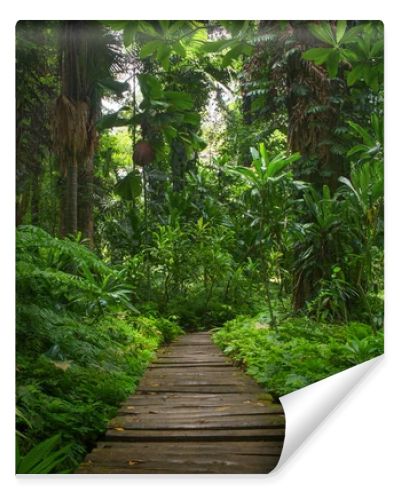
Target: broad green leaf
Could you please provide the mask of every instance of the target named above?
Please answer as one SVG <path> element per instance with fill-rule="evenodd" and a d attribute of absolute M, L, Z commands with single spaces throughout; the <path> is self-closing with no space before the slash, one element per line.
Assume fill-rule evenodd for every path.
<path fill-rule="evenodd" d="M 140 88 L 144 98 L 151 99 L 149 98 L 156 99 L 160 99 L 163 95 L 161 83 L 155 76 L 146 74 L 142 74 L 138 76 Z"/>
<path fill-rule="evenodd" d="M 225 55 L 222 61 L 223 66 L 229 66 L 233 60 L 237 59 L 238 58 L 243 55 L 250 55 L 252 51 L 252 47 L 248 44 L 239 42 L 237 42 Z"/>
<path fill-rule="evenodd" d="M 260 156 L 259 152 L 256 148 L 252 147 L 250 147 L 250 152 L 252 156 L 253 160 L 256 160 L 260 158 Z"/>
<path fill-rule="evenodd" d="M 146 35 L 149 36 L 149 35 L 153 37 L 158 38 L 160 37 L 160 33 L 156 30 L 155 24 L 159 24 L 151 21 L 135 21 L 135 22 L 137 26 L 137 30 Z"/>
<path fill-rule="evenodd" d="M 264 166 L 266 166 L 267 168 L 269 161 L 269 156 L 268 154 L 264 143 L 260 143 L 259 148 L 261 158 L 263 161 Z"/>
<path fill-rule="evenodd" d="M 124 28 L 123 35 L 123 39 L 125 47 L 129 47 L 133 42 L 134 37 L 137 29 L 137 22 L 133 21 L 131 21 L 126 23 Z"/>
<path fill-rule="evenodd" d="M 356 42 L 359 38 L 360 33 L 362 33 L 364 29 L 365 25 L 359 25 L 351 28 L 346 31 L 343 36 L 341 40 L 341 44 L 347 44 Z"/>
<path fill-rule="evenodd" d="M 281 153 L 277 155 L 270 161 L 268 169 L 269 175 L 270 177 L 274 177 L 278 174 L 285 168 L 301 158 L 300 153 L 296 153 L 286 158 L 285 153 Z"/>
<path fill-rule="evenodd" d="M 336 46 L 336 41 L 331 28 L 330 24 L 327 22 L 321 22 L 320 24 L 314 23 L 310 23 L 308 26 L 311 33 L 318 39 L 322 41 L 331 46 Z"/>
<path fill-rule="evenodd" d="M 347 73 L 347 78 L 346 78 L 348 86 L 351 86 L 355 84 L 355 83 L 363 78 L 364 70 L 364 66 L 360 64 L 361 65 L 354 66 L 352 70 Z"/>
<path fill-rule="evenodd" d="M 208 39 L 207 29 L 203 27 L 202 28 L 198 27 L 195 31 L 190 34 L 190 36 L 186 36 L 186 35 L 182 37 L 182 41 L 187 49 L 191 49 L 195 51 L 202 50 L 204 43 L 206 43 Z"/>
<path fill-rule="evenodd" d="M 203 140 L 200 136 L 194 133 L 192 134 L 191 135 L 191 143 L 195 151 L 200 151 L 204 149 L 207 145 L 207 142 Z"/>
<path fill-rule="evenodd" d="M 347 152 L 347 156 L 351 156 L 357 153 L 363 152 L 367 151 L 368 148 L 369 147 L 363 144 L 360 144 L 353 147 Z"/>
<path fill-rule="evenodd" d="M 308 50 L 302 54 L 303 59 L 308 60 L 314 61 L 315 63 L 320 65 L 326 62 L 334 50 L 335 49 L 327 48 L 313 48 Z"/>
<path fill-rule="evenodd" d="M 193 105 L 193 101 L 191 96 L 188 93 L 175 91 L 166 91 L 164 93 L 166 100 L 170 102 L 176 109 L 181 110 L 185 110 L 192 109 Z"/>
<path fill-rule="evenodd" d="M 360 197 L 353 185 L 351 181 L 347 178 L 342 176 L 340 176 L 338 180 L 342 183 L 344 184 L 351 189 L 351 190 L 356 196 L 360 201 Z"/>
<path fill-rule="evenodd" d="M 116 192 L 123 200 L 130 201 L 136 198 L 141 194 L 142 190 L 142 184 L 140 175 L 134 171 L 128 174 L 122 179 L 118 183 L 115 187 Z"/>
<path fill-rule="evenodd" d="M 384 41 L 383 40 L 379 40 L 372 46 L 370 54 L 372 58 L 373 57 L 376 57 L 383 56 Z"/>
<path fill-rule="evenodd" d="M 357 135 L 363 138 L 365 144 L 371 146 L 375 145 L 375 141 L 376 142 L 366 129 L 355 123 L 351 121 L 348 121 L 348 123 L 352 129 L 356 132 Z"/>
<path fill-rule="evenodd" d="M 173 46 L 173 49 L 177 54 L 183 58 L 186 57 L 186 50 L 181 41 L 177 41 Z"/>
<path fill-rule="evenodd" d="M 163 46 L 163 42 L 158 40 L 153 40 L 144 44 L 142 48 L 141 49 L 140 54 L 141 58 L 145 58 L 153 54 L 159 50 L 159 48 Z"/>
<path fill-rule="evenodd" d="M 381 144 L 383 143 L 383 118 L 374 113 L 371 117 L 371 124 L 375 134 Z"/>
<path fill-rule="evenodd" d="M 171 50 L 169 46 L 165 44 L 162 44 L 157 50 L 157 58 L 160 63 L 165 71 L 168 71 L 170 64 L 169 59 L 170 53 L 171 55 Z"/>
<path fill-rule="evenodd" d="M 159 23 L 163 32 L 166 34 L 168 31 L 170 25 L 170 21 L 166 20 L 160 20 Z"/>
<path fill-rule="evenodd" d="M 229 169 L 234 173 L 239 174 L 246 179 L 251 181 L 254 185 L 258 185 L 258 180 L 257 176 L 254 171 L 249 168 L 243 167 L 238 166 L 238 167 Z"/>
<path fill-rule="evenodd" d="M 337 75 L 340 56 L 339 51 L 337 50 L 333 50 L 330 55 L 326 61 L 326 65 L 328 73 L 330 78 L 335 78 Z"/>
<path fill-rule="evenodd" d="M 263 95 L 256 97 L 251 103 L 251 111 L 254 112 L 258 111 L 264 108 L 264 107 L 266 103 L 266 96 L 264 95 Z"/>
<path fill-rule="evenodd" d="M 233 38 L 239 35 L 240 32 L 248 25 L 248 21 L 236 20 L 223 20 L 225 21 L 220 21 L 221 25 L 226 28 L 228 32 L 230 32 Z"/>
<path fill-rule="evenodd" d="M 223 40 L 212 41 L 208 41 L 204 43 L 202 48 L 202 52 L 209 53 L 218 52 L 230 47 L 231 47 L 232 43 L 232 40 L 227 40 L 221 39 Z"/>
<path fill-rule="evenodd" d="M 336 31 L 336 40 L 338 44 L 339 44 L 343 37 L 345 33 L 347 25 L 347 22 L 344 20 L 339 20 L 338 22 L 337 20 Z"/>
<path fill-rule="evenodd" d="M 64 461 L 69 450 L 70 446 L 57 450 L 55 450 L 60 441 L 60 435 L 55 435 L 36 445 L 23 457 L 17 455 L 18 460 L 17 467 L 17 473 L 22 474 L 32 474 L 47 473 L 54 469 L 55 466 Z"/>
<path fill-rule="evenodd" d="M 177 135 L 177 130 L 175 127 L 171 126 L 167 126 L 164 130 L 165 135 L 168 141 L 171 142 Z"/>
<path fill-rule="evenodd" d="M 188 124 L 195 125 L 193 126 L 197 127 L 199 126 L 201 121 L 201 117 L 199 113 L 193 112 L 185 112 L 183 116 L 183 121 Z"/>

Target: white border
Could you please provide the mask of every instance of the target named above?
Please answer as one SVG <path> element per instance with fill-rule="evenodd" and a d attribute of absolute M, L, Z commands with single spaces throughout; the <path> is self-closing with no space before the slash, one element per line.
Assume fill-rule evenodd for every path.
<path fill-rule="evenodd" d="M 121 0 L 113 3 L 102 0 L 82 2 L 20 1 L 2 5 L 1 41 L 2 131 L 0 199 L 2 223 L 0 252 L 2 296 L 0 367 L 1 406 L 0 413 L 1 422 L 0 469 L 3 498 L 34 500 L 84 498 L 108 499 L 126 496 L 130 498 L 190 499 L 249 498 L 267 497 L 308 499 L 351 499 L 398 498 L 399 430 L 399 413 L 398 392 L 400 357 L 399 343 L 400 334 L 396 312 L 400 298 L 399 253 L 396 243 L 400 229 L 398 220 L 399 208 L 400 170 L 399 111 L 398 16 L 389 2 L 337 0 L 333 2 L 310 1 L 262 2 L 235 2 L 231 0 L 188 2 L 171 0 L 142 2 Z M 386 78 L 386 309 L 386 354 L 383 361 L 318 429 L 280 471 L 269 476 L 225 476 L 211 477 L 143 476 L 94 478 L 56 477 L 35 477 L 20 479 L 14 477 L 13 451 L 14 351 L 14 226 L 13 215 L 14 193 L 14 24 L 19 19 L 93 19 L 101 19 L 217 19 L 381 19 L 385 22 Z"/>

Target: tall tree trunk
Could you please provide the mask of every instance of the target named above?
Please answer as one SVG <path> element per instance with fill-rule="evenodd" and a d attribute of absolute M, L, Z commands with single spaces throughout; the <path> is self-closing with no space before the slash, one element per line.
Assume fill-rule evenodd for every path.
<path fill-rule="evenodd" d="M 316 189 L 321 191 L 324 184 L 329 186 L 332 191 L 336 191 L 338 184 L 338 178 L 342 175 L 349 175 L 346 170 L 348 166 L 343 155 L 337 154 L 338 148 L 332 147 L 338 145 L 339 141 L 334 131 L 341 125 L 341 117 L 340 98 L 347 90 L 344 82 L 339 79 L 330 79 L 325 69 L 302 59 L 300 51 L 294 51 L 287 59 L 286 81 L 287 97 L 286 101 L 288 117 L 288 139 L 290 151 L 300 152 L 302 156 L 301 160 L 296 164 L 295 175 L 302 180 L 310 182 Z M 311 275 L 305 276 L 301 269 L 295 269 L 293 273 L 293 307 L 300 310 L 315 293 L 318 287 L 321 277 L 317 269 Z M 315 45 L 315 41 L 305 27 L 303 22 L 295 22 L 293 26 L 298 41 L 303 50 Z"/>
<path fill-rule="evenodd" d="M 35 225 L 39 225 L 40 209 L 40 203 L 41 181 L 41 176 L 39 170 L 32 176 L 31 187 L 31 207 L 30 205 L 31 213 L 31 224 Z"/>
<path fill-rule="evenodd" d="M 59 231 L 61 236 L 64 237 L 68 234 L 68 214 L 69 210 L 68 206 L 69 204 L 68 191 L 67 172 L 62 160 L 60 160 L 61 166 L 60 171 L 60 175 L 58 181 L 59 203 L 59 220 L 60 226 Z"/>
<path fill-rule="evenodd" d="M 78 163 L 75 157 L 71 162 L 70 166 L 68 170 L 67 179 L 67 199 L 68 203 L 67 212 L 66 230 L 67 234 L 75 235 L 77 232 L 78 226 L 77 222 L 78 208 L 77 202 L 78 198 Z"/>
<path fill-rule="evenodd" d="M 338 154 L 333 146 L 339 142 L 334 130 L 341 125 L 340 97 L 347 91 L 343 81 L 330 79 L 324 68 L 303 60 L 299 51 L 295 51 L 288 57 L 286 74 L 288 126 L 288 139 L 290 151 L 301 152 L 302 158 L 297 164 L 296 173 L 302 179 L 310 182 L 319 190 L 326 183 L 333 191 L 337 188 L 339 176 L 346 175 L 346 163 L 343 155 Z M 302 23 L 295 27 L 298 40 L 306 50 L 310 45 L 310 35 Z M 303 92 L 298 92 L 300 87 Z"/>
<path fill-rule="evenodd" d="M 94 202 L 94 162 L 93 155 L 90 155 L 84 166 L 79 173 L 79 184 L 78 193 L 79 197 L 78 210 L 78 229 L 87 240 L 89 248 L 93 248 L 94 244 L 94 218 L 93 214 Z"/>

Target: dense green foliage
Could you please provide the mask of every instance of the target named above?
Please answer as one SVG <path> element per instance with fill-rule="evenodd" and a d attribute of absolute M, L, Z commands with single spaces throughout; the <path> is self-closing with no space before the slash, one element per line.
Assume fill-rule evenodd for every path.
<path fill-rule="evenodd" d="M 42 230 L 32 226 L 21 226 L 17 232 L 17 409 L 17 424 L 22 436 L 19 440 L 22 455 L 33 443 L 60 432 L 62 444 L 73 444 L 69 449 L 68 460 L 61 465 L 71 470 L 105 427 L 107 422 L 114 414 L 120 402 L 131 393 L 157 348 L 181 333 L 181 328 L 166 319 L 137 315 L 128 304 L 130 289 L 124 282 L 121 271 L 107 266 L 87 248 L 77 242 L 53 238 Z M 25 470 L 22 464 L 20 473 Z"/>
<path fill-rule="evenodd" d="M 185 330 L 222 327 L 214 337 L 217 343 L 277 397 L 383 352 L 383 28 L 380 22 L 354 21 L 103 21 L 49 21 L 38 23 L 24 21 L 17 24 L 17 395 L 18 471 L 33 473 L 71 470 L 100 435 L 119 404 L 135 387 L 157 348 Z"/>
<path fill-rule="evenodd" d="M 229 322 L 214 335 L 215 342 L 222 348 L 223 352 L 244 366 L 247 372 L 255 378 L 265 389 L 276 397 L 279 397 L 379 355 L 383 352 L 383 332 L 381 331 L 374 335 L 369 325 L 357 322 L 351 322 L 345 325 L 318 322 L 304 317 L 288 319 L 281 321 L 277 332 L 270 328 L 268 317 L 264 312 L 253 318 L 240 317 Z"/>

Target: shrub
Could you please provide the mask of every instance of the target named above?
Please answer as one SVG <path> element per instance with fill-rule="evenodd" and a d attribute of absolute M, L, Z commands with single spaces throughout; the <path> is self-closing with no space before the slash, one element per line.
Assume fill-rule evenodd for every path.
<path fill-rule="evenodd" d="M 369 325 L 357 322 L 351 322 L 347 324 L 336 324 L 318 323 L 305 317 L 287 319 L 281 322 L 276 333 L 265 320 L 265 312 L 253 318 L 243 316 L 228 322 L 213 335 L 214 340 L 225 353 L 244 366 L 249 374 L 253 376 L 265 389 L 276 397 L 279 397 L 381 354 L 383 350 L 383 332 L 374 333 Z"/>

